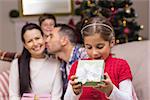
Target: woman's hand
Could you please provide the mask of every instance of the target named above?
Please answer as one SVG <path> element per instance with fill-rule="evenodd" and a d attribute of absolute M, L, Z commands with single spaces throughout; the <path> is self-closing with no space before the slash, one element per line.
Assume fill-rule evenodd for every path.
<path fill-rule="evenodd" d="M 75 80 L 78 78 L 74 75 L 72 75 L 71 78 L 70 83 L 72 86 L 74 93 L 77 95 L 81 93 L 82 86 L 83 85 Z"/>
<path fill-rule="evenodd" d="M 107 94 L 108 97 L 111 93 L 113 89 L 113 84 L 108 74 L 106 73 L 105 72 L 104 77 L 105 79 L 101 81 L 105 83 L 101 84 L 98 84 L 98 85 L 93 88 L 95 88 L 100 91 Z"/>

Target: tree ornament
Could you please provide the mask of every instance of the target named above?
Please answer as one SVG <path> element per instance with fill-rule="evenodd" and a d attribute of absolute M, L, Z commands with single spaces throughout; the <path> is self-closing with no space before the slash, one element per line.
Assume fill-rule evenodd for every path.
<path fill-rule="evenodd" d="M 127 26 L 125 29 L 124 27 L 124 32 L 125 34 L 129 34 L 130 32 L 130 30 Z"/>
<path fill-rule="evenodd" d="M 80 0 L 76 0 L 75 3 L 76 5 L 80 5 L 81 3 L 81 1 Z"/>
<path fill-rule="evenodd" d="M 115 10 L 114 6 L 113 8 L 112 6 L 111 11 L 114 12 Z"/>
<path fill-rule="evenodd" d="M 75 26 L 73 18 L 71 18 L 68 23 L 68 25 L 74 28 Z"/>
<path fill-rule="evenodd" d="M 89 0 L 87 2 L 88 6 L 91 6 L 92 4 L 93 3 Z"/>
<path fill-rule="evenodd" d="M 131 13 L 131 11 L 128 7 L 126 10 L 125 8 L 125 12 L 129 14 Z"/>
<path fill-rule="evenodd" d="M 127 4 L 124 6 L 127 8 L 130 6 Z"/>
<path fill-rule="evenodd" d="M 126 20 L 123 20 L 123 26 L 126 27 L 126 22 L 127 24 Z"/>

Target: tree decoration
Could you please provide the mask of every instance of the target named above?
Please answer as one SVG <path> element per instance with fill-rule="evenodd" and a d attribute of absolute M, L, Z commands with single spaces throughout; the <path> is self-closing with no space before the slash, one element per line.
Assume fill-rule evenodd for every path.
<path fill-rule="evenodd" d="M 132 0 L 82 0 L 78 6 L 75 10 L 75 14 L 77 15 L 81 15 L 81 21 L 80 21 L 81 23 L 83 19 L 96 16 L 102 15 L 109 19 L 112 24 L 114 28 L 116 41 L 117 44 L 129 42 L 134 41 L 138 41 L 143 40 L 142 36 L 139 35 L 139 31 L 143 29 L 144 27 L 143 25 L 139 25 L 136 21 L 135 19 L 136 19 L 138 15 L 135 11 L 134 8 L 131 7 L 133 3 Z M 77 29 L 81 29 L 82 25 L 79 26 L 81 27 Z"/>
<path fill-rule="evenodd" d="M 75 3 L 76 5 L 80 5 L 81 3 L 81 1 L 80 0 L 76 0 Z"/>
<path fill-rule="evenodd" d="M 75 19 L 71 18 L 68 23 L 68 25 L 72 27 L 73 28 L 75 28 L 74 20 Z"/>

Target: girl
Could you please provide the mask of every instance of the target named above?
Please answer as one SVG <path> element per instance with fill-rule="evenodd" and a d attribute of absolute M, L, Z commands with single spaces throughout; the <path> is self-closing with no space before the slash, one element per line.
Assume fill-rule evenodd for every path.
<path fill-rule="evenodd" d="M 115 43 L 114 32 L 112 27 L 109 21 L 104 18 L 104 17 L 101 16 L 99 17 L 90 18 L 89 20 L 85 20 L 87 21 L 81 31 L 84 40 L 84 44 L 88 54 L 90 58 L 89 60 L 93 59 L 95 60 L 99 59 L 103 59 L 105 62 L 105 66 L 104 73 L 105 79 L 103 80 L 104 84 L 98 84 L 97 86 L 91 87 L 85 87 L 83 84 L 83 86 L 76 81 L 74 80 L 78 78 L 75 75 L 78 64 L 78 61 L 75 62 L 72 66 L 69 77 L 70 81 L 69 82 L 67 91 L 65 95 L 66 100 L 73 99 L 88 100 L 109 100 L 107 99 L 114 100 L 131 100 L 133 99 L 132 94 L 132 88 L 133 88 L 131 80 L 132 80 L 132 77 L 129 65 L 128 64 L 125 60 L 117 58 L 113 58 L 112 54 L 111 53 L 111 49 L 114 45 Z M 73 93 L 74 91 L 74 94 L 70 94 Z M 72 87 L 70 85 L 71 83 Z M 73 89 L 73 91 L 70 90 Z"/>
<path fill-rule="evenodd" d="M 46 94 L 50 94 L 52 98 L 52 100 L 60 100 L 62 93 L 62 86 L 61 73 L 59 69 L 60 63 L 56 60 L 52 58 L 49 58 L 44 54 L 45 44 L 43 37 L 43 33 L 38 25 L 31 23 L 30 23 L 23 26 L 22 31 L 21 37 L 23 44 L 24 47 L 21 56 L 17 59 L 13 60 L 12 64 L 11 65 L 9 80 L 10 81 L 9 88 L 9 93 L 10 97 L 9 100 L 20 100 L 24 93 L 33 93 L 37 95 Z"/>

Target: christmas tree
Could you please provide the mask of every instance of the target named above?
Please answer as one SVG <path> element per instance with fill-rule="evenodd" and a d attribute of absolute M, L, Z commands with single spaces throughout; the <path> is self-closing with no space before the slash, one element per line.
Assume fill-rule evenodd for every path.
<path fill-rule="evenodd" d="M 116 43 L 119 44 L 134 41 L 139 41 L 143 39 L 142 36 L 139 35 L 139 31 L 143 29 L 144 26 L 143 25 L 139 25 L 136 21 L 137 15 L 134 9 L 133 7 L 132 9 L 133 2 L 130 0 L 85 0 L 79 1 L 81 0 L 76 0 L 75 3 L 77 7 L 75 10 L 75 14 L 81 16 L 81 20 L 77 25 L 77 29 L 80 30 L 82 26 L 82 20 L 90 17 L 102 15 L 109 19 L 112 24 L 114 28 L 115 33 Z"/>

